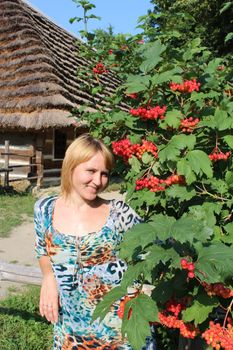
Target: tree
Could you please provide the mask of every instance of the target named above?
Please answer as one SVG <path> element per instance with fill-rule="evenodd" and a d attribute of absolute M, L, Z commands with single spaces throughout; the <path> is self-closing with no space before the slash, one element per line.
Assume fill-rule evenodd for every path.
<path fill-rule="evenodd" d="M 156 323 L 159 329 L 163 329 L 162 325 L 180 332 L 183 336 L 191 339 L 200 336 L 215 349 L 232 349 L 233 335 L 232 323 L 233 289 L 233 259 L 232 254 L 233 232 L 232 217 L 233 195 L 233 169 L 232 160 L 233 138 L 232 133 L 233 121 L 232 114 L 233 110 L 231 72 L 227 59 L 216 57 L 201 44 L 201 39 L 185 40 L 178 46 L 174 44 L 179 37 L 169 28 L 164 29 L 159 36 L 155 35 L 157 29 L 149 27 L 148 23 L 154 14 L 141 18 L 145 37 L 144 44 L 136 37 L 129 38 L 127 44 L 128 55 L 119 58 L 114 51 L 109 54 L 109 48 L 115 41 L 109 43 L 106 49 L 96 47 L 95 57 L 103 59 L 104 69 L 97 69 L 98 61 L 89 74 L 94 74 L 101 88 L 101 76 L 108 74 L 108 69 L 116 69 L 122 73 L 122 85 L 109 100 L 108 110 L 101 109 L 95 113 L 90 113 L 82 108 L 79 112 L 84 120 L 88 121 L 91 132 L 111 145 L 118 158 L 118 163 L 125 180 L 126 198 L 144 219 L 144 223 L 136 226 L 128 232 L 120 246 L 120 257 L 128 262 L 129 267 L 123 278 L 121 285 L 110 292 L 96 308 L 94 318 L 104 318 L 112 302 L 122 298 L 123 309 L 120 313 L 123 317 L 122 333 L 127 335 L 134 349 L 141 349 L 146 336 L 150 334 L 149 322 Z M 127 296 L 127 287 L 132 285 L 135 280 L 138 281 L 137 292 L 131 300 Z M 148 283 L 154 288 L 151 296 L 145 294 L 143 288 Z M 166 348 L 174 350 L 174 346 L 167 343 Z M 124 102 L 124 110 L 118 106 Z"/>
<path fill-rule="evenodd" d="M 169 30 L 168 29 L 177 31 L 182 35 L 179 39 L 178 42 L 188 41 L 196 37 L 200 37 L 202 40 L 202 44 L 209 48 L 211 51 L 216 52 L 220 55 L 224 55 L 232 53 L 232 35 L 227 37 L 229 33 L 233 32 L 233 7 L 232 2 L 219 0 L 205 0 L 201 1 L 195 0 L 156 0 L 152 0 L 151 3 L 154 4 L 154 18 L 152 15 L 151 24 L 154 26 L 158 26 L 158 32 L 162 33 Z"/>

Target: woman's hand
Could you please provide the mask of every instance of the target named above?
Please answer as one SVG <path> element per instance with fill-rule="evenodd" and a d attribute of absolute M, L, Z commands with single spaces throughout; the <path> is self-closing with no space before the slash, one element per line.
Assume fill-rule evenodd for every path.
<path fill-rule="evenodd" d="M 40 302 L 39 307 L 41 316 L 45 316 L 48 321 L 52 323 L 54 323 L 58 322 L 58 314 L 59 300 L 57 284 L 56 280 L 53 273 L 49 273 L 49 274 L 44 275 L 42 282 L 41 290 L 40 295 Z"/>

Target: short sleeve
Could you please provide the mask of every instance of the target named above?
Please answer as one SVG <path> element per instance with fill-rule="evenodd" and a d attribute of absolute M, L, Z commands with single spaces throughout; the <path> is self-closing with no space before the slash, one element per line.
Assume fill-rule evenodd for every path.
<path fill-rule="evenodd" d="M 34 222 L 36 235 L 35 246 L 36 257 L 39 258 L 42 256 L 46 256 L 47 254 L 45 238 L 45 232 L 43 218 L 41 204 L 41 200 L 40 200 L 36 202 L 34 208 Z"/>
<path fill-rule="evenodd" d="M 115 203 L 116 211 L 117 209 L 118 224 L 118 228 L 120 232 L 125 232 L 131 228 L 135 225 L 143 222 L 143 221 L 137 213 L 127 204 L 123 201 L 120 200 Z"/>

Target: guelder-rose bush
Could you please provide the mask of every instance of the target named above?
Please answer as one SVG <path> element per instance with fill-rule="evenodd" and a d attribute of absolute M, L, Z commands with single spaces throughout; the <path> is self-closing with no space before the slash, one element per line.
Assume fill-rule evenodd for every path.
<path fill-rule="evenodd" d="M 222 59 L 211 57 L 209 52 L 200 46 L 200 40 L 196 39 L 183 49 L 176 51 L 163 44 L 159 40 L 142 44 L 137 48 L 132 40 L 134 47 L 130 75 L 125 69 L 125 81 L 109 102 L 110 111 L 100 111 L 91 114 L 82 111 L 82 117 L 87 120 L 92 133 L 111 145 L 116 156 L 119 171 L 124 177 L 128 201 L 144 219 L 144 223 L 137 225 L 127 232 L 120 246 L 119 256 L 128 262 L 128 269 L 124 275 L 121 285 L 112 290 L 96 308 L 94 318 L 104 318 L 109 308 L 116 300 L 121 299 L 119 315 L 122 319 L 122 334 L 127 336 L 134 349 L 141 349 L 151 331 L 149 326 L 156 325 L 157 329 L 163 328 L 176 330 L 184 337 L 194 339 L 198 337 L 214 349 L 232 349 L 233 334 L 232 330 L 233 262 L 232 246 L 233 240 L 232 208 L 233 202 L 233 180 L 232 159 L 233 137 L 232 133 L 233 121 L 233 103 L 228 92 L 231 88 L 229 67 Z M 114 59 L 114 50 L 109 57 L 104 60 L 104 67 L 108 70 Z M 136 291 L 132 298 L 127 295 L 127 288 L 135 284 L 137 280 Z M 151 285 L 153 290 L 151 295 L 143 293 L 145 283 Z M 118 107 L 121 102 L 127 103 L 128 107 L 123 110 Z M 127 50 L 131 50 L 129 44 Z"/>

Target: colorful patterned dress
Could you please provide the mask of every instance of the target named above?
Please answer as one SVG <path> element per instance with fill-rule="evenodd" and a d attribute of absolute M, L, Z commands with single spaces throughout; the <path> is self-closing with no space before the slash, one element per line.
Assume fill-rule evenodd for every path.
<path fill-rule="evenodd" d="M 116 248 L 122 239 L 125 232 L 134 225 L 140 222 L 140 218 L 127 204 L 119 200 L 110 200 L 110 212 L 106 222 L 101 230 L 79 237 L 58 232 L 53 226 L 53 215 L 56 197 L 52 196 L 36 201 L 35 208 L 36 250 L 38 258 L 44 255 L 49 255 L 58 286 L 60 303 L 59 319 L 54 328 L 54 350 L 99 349 L 111 350 L 132 349 L 129 343 L 121 338 L 121 320 L 117 314 L 119 303 L 115 304 L 102 322 L 95 321 L 91 323 L 92 314 L 97 304 L 109 290 L 119 285 L 123 274 L 127 267 L 124 261 L 120 260 L 117 255 Z M 144 349 L 156 349 L 152 338 L 149 338 Z"/>

